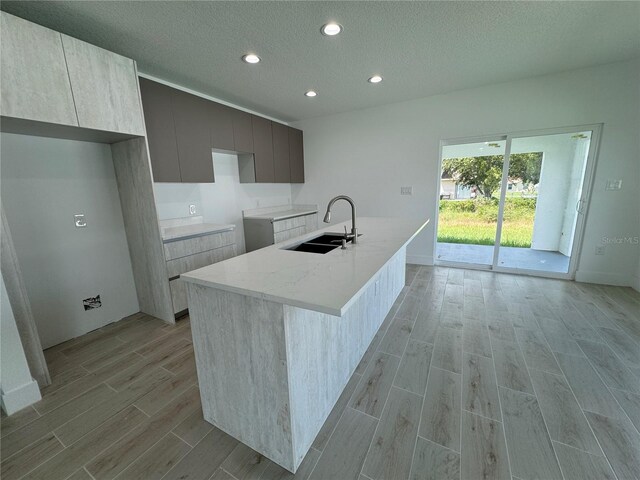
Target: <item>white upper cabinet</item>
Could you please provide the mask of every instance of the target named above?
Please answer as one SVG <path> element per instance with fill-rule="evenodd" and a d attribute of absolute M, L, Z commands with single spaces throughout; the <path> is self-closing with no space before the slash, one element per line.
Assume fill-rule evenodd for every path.
<path fill-rule="evenodd" d="M 72 91 L 80 127 L 144 136 L 145 132 L 139 95 L 135 61 L 63 34 L 62 39 Z"/>
<path fill-rule="evenodd" d="M 83 127 L 89 131 L 109 132 L 131 136 L 144 136 L 145 132 L 135 62 L 132 60 L 4 12 L 0 12 L 2 37 L 1 48 L 1 94 L 0 113 L 3 117 L 19 119 L 19 125 L 46 125 L 51 135 L 51 125 Z"/>
<path fill-rule="evenodd" d="M 69 78 L 66 67 L 61 34 L 4 12 L 0 12 L 2 38 L 1 47 L 1 95 L 0 112 L 2 116 L 66 125 L 79 126 L 75 110 Z"/>

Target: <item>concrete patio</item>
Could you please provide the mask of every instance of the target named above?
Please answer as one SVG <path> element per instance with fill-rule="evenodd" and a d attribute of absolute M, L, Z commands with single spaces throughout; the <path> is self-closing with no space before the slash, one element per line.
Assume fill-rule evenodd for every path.
<path fill-rule="evenodd" d="M 569 266 L 569 257 L 558 252 L 550 251 L 536 250 L 529 248 L 501 247 L 498 265 L 504 267 L 559 273 L 567 273 Z M 493 260 L 493 246 L 463 244 L 443 243 L 438 242 L 436 246 L 436 260 L 463 263 L 487 265 L 491 265 Z"/>

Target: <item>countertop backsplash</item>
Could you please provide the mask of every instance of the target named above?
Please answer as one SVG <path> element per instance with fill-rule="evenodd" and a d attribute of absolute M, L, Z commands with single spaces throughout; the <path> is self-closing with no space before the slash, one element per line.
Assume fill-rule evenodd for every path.
<path fill-rule="evenodd" d="M 245 253 L 244 231 L 242 224 L 242 211 L 249 209 L 275 207 L 291 204 L 291 184 L 241 184 L 239 180 L 238 161 L 236 155 L 213 153 L 215 176 L 215 183 L 192 184 L 170 183 L 153 183 L 159 221 L 189 217 L 189 205 L 195 205 L 195 217 L 202 217 L 201 223 L 232 224 L 236 225 L 238 253 Z"/>

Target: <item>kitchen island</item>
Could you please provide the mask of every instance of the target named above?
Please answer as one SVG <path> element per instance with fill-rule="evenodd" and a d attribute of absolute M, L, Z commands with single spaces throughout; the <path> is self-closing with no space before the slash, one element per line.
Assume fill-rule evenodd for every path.
<path fill-rule="evenodd" d="M 187 283 L 188 299 L 204 419 L 290 471 L 295 472 L 404 285 L 407 244 L 424 228 L 428 220 L 371 217 L 358 219 L 361 236 L 357 243 L 322 254 L 293 251 L 288 249 L 326 232 L 341 232 L 347 223 L 335 225 L 182 275 L 181 279 Z"/>

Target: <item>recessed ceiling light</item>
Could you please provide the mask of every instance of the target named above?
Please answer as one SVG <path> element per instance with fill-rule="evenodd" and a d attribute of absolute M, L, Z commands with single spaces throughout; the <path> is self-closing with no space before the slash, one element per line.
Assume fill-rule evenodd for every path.
<path fill-rule="evenodd" d="M 247 54 L 242 57 L 243 61 L 250 64 L 256 64 L 260 62 L 262 60 L 257 55 L 253 54 Z"/>
<path fill-rule="evenodd" d="M 368 80 L 369 83 L 373 83 L 374 84 L 379 83 L 383 81 L 383 78 L 379 75 L 375 75 L 371 77 Z"/>
<path fill-rule="evenodd" d="M 322 34 L 328 36 L 334 36 L 339 34 L 342 30 L 342 26 L 334 22 L 332 22 L 322 26 L 321 31 Z"/>
<path fill-rule="evenodd" d="M 317 92 L 313 91 L 315 90 L 310 90 L 306 92 L 305 91 L 305 96 L 310 97 L 315 97 L 317 96 Z"/>

